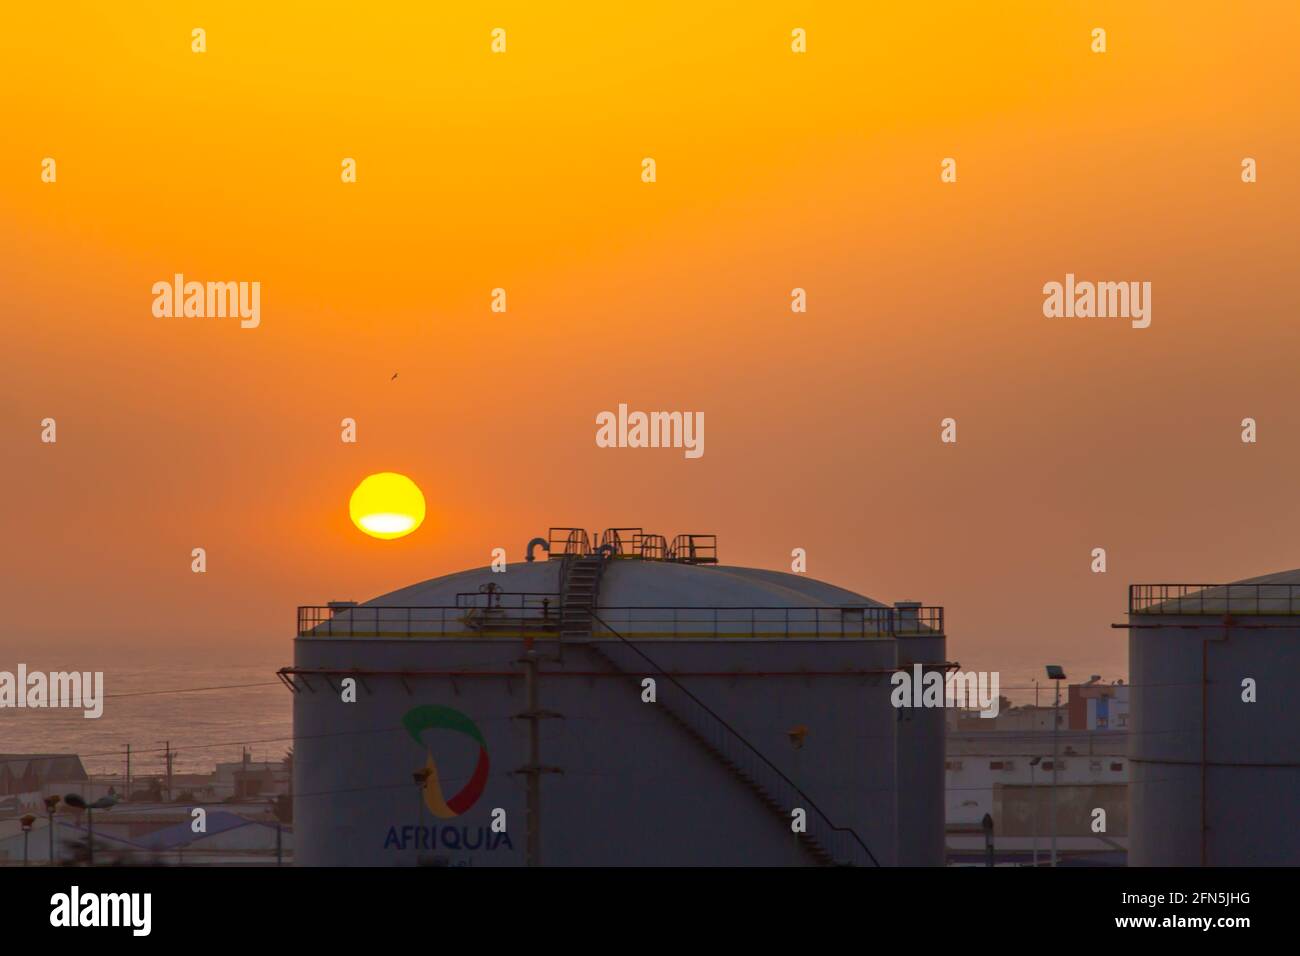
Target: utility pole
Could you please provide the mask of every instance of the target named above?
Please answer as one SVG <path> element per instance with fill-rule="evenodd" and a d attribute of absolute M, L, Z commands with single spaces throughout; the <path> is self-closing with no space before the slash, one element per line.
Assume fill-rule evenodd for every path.
<path fill-rule="evenodd" d="M 30 833 L 36 818 L 33 814 L 26 814 L 20 818 L 20 824 L 23 835 L 23 862 L 22 864 L 25 868 L 29 863 L 29 856 L 28 849 Z"/>
<path fill-rule="evenodd" d="M 1057 867 L 1057 831 L 1058 827 L 1057 810 L 1057 786 L 1059 770 L 1060 688 L 1061 681 L 1067 679 L 1063 666 L 1048 664 L 1046 668 L 1046 676 L 1055 684 L 1055 698 L 1053 710 L 1053 741 L 1052 782 L 1050 806 L 1051 821 L 1051 867 Z"/>
<path fill-rule="evenodd" d="M 1034 806 L 1034 815 L 1032 847 L 1033 866 L 1037 869 L 1039 860 L 1038 837 L 1040 829 L 1039 801 L 1037 797 L 1035 778 L 1035 769 L 1041 761 L 1041 756 L 1035 756 L 1029 762 L 1031 781 L 1031 796 Z"/>
<path fill-rule="evenodd" d="M 540 709 L 538 700 L 539 692 L 538 656 L 531 637 L 524 637 L 524 655 L 519 662 L 524 665 L 526 689 L 526 710 L 515 717 L 529 721 L 529 749 L 528 762 L 517 771 L 527 776 L 526 804 L 526 865 L 532 867 L 541 866 L 541 799 L 540 780 L 542 774 L 563 772 L 558 768 L 545 766 L 541 763 L 540 748 L 540 720 L 563 716 L 555 712 Z"/>
<path fill-rule="evenodd" d="M 125 784 L 123 800 L 129 800 L 131 791 L 131 746 L 129 742 L 126 746 L 126 763 Z"/>
<path fill-rule="evenodd" d="M 164 741 L 165 745 L 166 786 L 166 801 L 170 803 L 172 800 L 172 772 L 174 755 L 170 748 L 170 741 Z"/>
<path fill-rule="evenodd" d="M 55 861 L 55 826 L 54 817 L 57 806 L 60 801 L 60 797 L 56 795 L 48 795 L 44 799 L 49 825 L 49 865 L 53 866 Z"/>
<path fill-rule="evenodd" d="M 1058 680 L 1056 684 L 1054 711 L 1052 783 L 1051 798 L 1051 867 L 1057 867 L 1057 784 L 1059 768 L 1059 719 L 1060 685 Z"/>
<path fill-rule="evenodd" d="M 537 660 L 535 649 L 529 648 L 524 661 L 526 676 L 526 714 L 529 721 L 529 767 L 528 772 L 526 821 L 527 827 L 526 850 L 526 861 L 528 866 L 539 866 L 541 862 L 540 849 L 541 821 L 540 762 L 540 726 L 538 716 Z"/>

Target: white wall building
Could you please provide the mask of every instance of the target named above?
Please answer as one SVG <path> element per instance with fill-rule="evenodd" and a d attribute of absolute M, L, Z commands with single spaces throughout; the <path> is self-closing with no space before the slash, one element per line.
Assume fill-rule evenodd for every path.
<path fill-rule="evenodd" d="M 1049 788 L 1053 780 L 1053 734 L 1049 731 L 1024 731 L 950 732 L 947 743 L 946 770 L 946 817 L 949 825 L 974 826 L 980 823 L 985 813 L 995 813 L 995 788 L 1017 786 Z M 1126 784 L 1129 776 L 1128 741 L 1124 733 L 1062 730 L 1058 736 L 1059 757 L 1056 781 L 1060 787 Z M 1043 832 L 1047 832 L 1051 820 L 1043 820 Z"/>

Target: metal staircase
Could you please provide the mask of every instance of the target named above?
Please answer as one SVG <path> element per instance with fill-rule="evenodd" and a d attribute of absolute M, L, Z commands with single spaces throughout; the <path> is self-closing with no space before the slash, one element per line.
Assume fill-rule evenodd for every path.
<path fill-rule="evenodd" d="M 597 607 L 600 581 L 605 564 L 605 557 L 600 552 L 592 554 L 570 555 L 565 558 L 562 577 L 560 620 L 561 641 L 589 641 L 592 635 L 593 615 Z"/>
<path fill-rule="evenodd" d="M 581 529 L 553 528 L 550 533 L 550 555 L 563 561 L 560 578 L 560 647 L 569 642 L 583 644 L 596 658 L 637 685 L 647 669 L 661 679 L 657 698 L 662 712 L 730 774 L 756 796 L 815 863 L 822 865 L 880 865 L 866 844 L 853 828 L 835 826 L 807 794 L 750 742 L 634 644 L 602 620 L 598 613 L 600 584 L 608 561 L 629 555 L 620 531 L 639 532 L 639 529 L 615 529 L 612 539 L 608 532 L 600 549 L 590 550 L 588 534 Z M 704 563 L 716 562 L 716 544 L 711 535 L 678 536 L 668 559 Z M 630 672 L 593 640 L 596 625 L 647 666 Z M 805 810 L 807 830 L 801 834 L 790 831 L 793 809 Z M 658 536 L 632 535 L 636 553 L 643 558 L 641 545 Z"/>
<path fill-rule="evenodd" d="M 639 687 L 641 675 L 630 673 L 590 638 L 593 621 L 616 638 L 670 685 L 657 693 L 660 709 L 715 760 L 748 789 L 773 813 L 783 828 L 790 829 L 793 809 L 802 808 L 806 813 L 806 832 L 792 834 L 813 861 L 821 865 L 880 865 L 867 845 L 853 829 L 834 825 L 817 806 L 814 801 L 737 731 L 625 637 L 610 627 L 593 611 L 588 611 L 586 648 L 598 659 L 615 671 L 624 674 Z"/>

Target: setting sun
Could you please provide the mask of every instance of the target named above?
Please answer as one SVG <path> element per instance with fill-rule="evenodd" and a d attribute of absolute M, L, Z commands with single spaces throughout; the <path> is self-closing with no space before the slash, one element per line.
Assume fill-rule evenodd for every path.
<path fill-rule="evenodd" d="M 379 539 L 396 539 L 415 531 L 423 522 L 425 515 L 425 499 L 419 487 L 406 476 L 389 471 L 368 476 L 356 488 L 350 498 L 349 511 L 352 522 L 366 534 Z"/>

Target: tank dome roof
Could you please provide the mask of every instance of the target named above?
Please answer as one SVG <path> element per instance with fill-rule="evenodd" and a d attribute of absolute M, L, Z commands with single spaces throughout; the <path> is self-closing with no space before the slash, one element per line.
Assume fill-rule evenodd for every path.
<path fill-rule="evenodd" d="M 882 603 L 852 591 L 800 575 L 754 568 L 635 560 L 612 560 L 603 572 L 599 593 L 599 607 L 886 607 Z M 561 560 L 511 563 L 503 574 L 488 567 L 476 568 L 427 580 L 366 601 L 362 606 L 456 606 L 459 594 L 476 593 L 489 583 L 508 593 L 555 594 L 560 591 Z"/>

